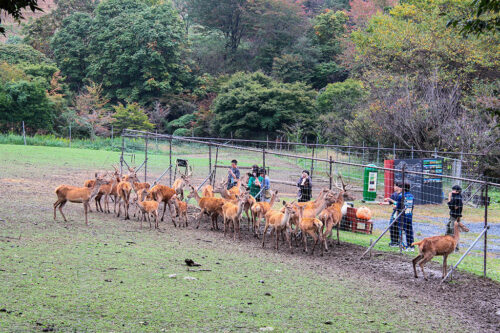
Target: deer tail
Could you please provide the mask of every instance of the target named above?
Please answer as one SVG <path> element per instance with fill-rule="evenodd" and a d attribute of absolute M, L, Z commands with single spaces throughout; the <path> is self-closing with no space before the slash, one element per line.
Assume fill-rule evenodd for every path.
<path fill-rule="evenodd" d="M 410 245 L 413 246 L 417 245 L 418 246 L 423 243 L 424 240 L 420 240 L 422 241 L 415 242 Z"/>

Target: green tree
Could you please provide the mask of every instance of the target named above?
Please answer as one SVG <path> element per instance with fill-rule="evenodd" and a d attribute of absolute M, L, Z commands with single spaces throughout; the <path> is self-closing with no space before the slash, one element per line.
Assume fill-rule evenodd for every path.
<path fill-rule="evenodd" d="M 8 44 L 0 43 L 0 62 L 6 62 L 10 64 L 30 63 L 34 64 L 41 63 L 50 63 L 53 62 L 42 53 L 27 45 L 21 44 Z"/>
<path fill-rule="evenodd" d="M 125 107 L 120 103 L 116 106 L 112 106 L 115 112 L 112 116 L 114 119 L 113 124 L 118 133 L 125 129 L 144 130 L 150 130 L 154 129 L 154 125 L 150 123 L 148 117 L 138 103 L 130 103 Z"/>
<path fill-rule="evenodd" d="M 315 120 L 314 100 L 317 93 L 302 83 L 287 84 L 277 82 L 260 72 L 250 74 L 240 73 L 234 74 L 228 82 L 222 86 L 221 91 L 212 104 L 212 108 L 215 114 L 214 131 L 222 136 L 228 137 L 232 134 L 238 138 L 251 138 L 264 137 L 268 134 L 272 136 L 284 126 L 300 122 L 303 128 L 311 129 Z"/>
<path fill-rule="evenodd" d="M 34 12 L 37 10 L 41 12 L 41 8 L 38 5 L 38 0 L 5 0 L 0 2 L 0 12 L 4 11 L 5 12 L 16 20 L 20 20 L 24 18 L 22 14 L 22 10 L 28 7 Z M 4 28 L 1 25 L 1 16 L 0 19 L 0 33 L 4 34 L 5 32 Z"/>
<path fill-rule="evenodd" d="M 108 126 L 111 122 L 110 111 L 107 106 L 109 101 L 102 96 L 103 95 L 102 86 L 91 81 L 76 97 L 75 100 L 76 121 L 80 126 L 89 128 L 90 136 L 92 140 L 98 135 L 106 135 L 109 133 Z"/>

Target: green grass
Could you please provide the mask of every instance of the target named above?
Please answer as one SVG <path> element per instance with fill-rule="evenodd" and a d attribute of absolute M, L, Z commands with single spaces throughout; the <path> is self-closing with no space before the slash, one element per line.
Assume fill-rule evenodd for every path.
<path fill-rule="evenodd" d="M 414 330 L 421 331 L 465 330 L 447 310 L 423 301 L 408 304 L 407 299 L 398 297 L 399 290 L 368 279 L 362 274 L 357 275 L 327 266 L 326 261 L 281 251 L 263 250 L 249 242 L 234 242 L 215 232 L 175 229 L 169 224 L 162 223 L 163 232 L 139 230 L 137 221 L 122 221 L 110 215 L 90 214 L 90 227 L 84 226 L 81 205 L 68 204 L 65 210 L 70 222 L 52 221 L 53 189 L 63 180 L 71 184 L 84 181 L 82 176 L 118 157 L 117 152 L 62 148 L 0 145 L 0 159 L 3 169 L 0 181 L 10 199 L 0 201 L 0 238 L 0 331 L 32 331 L 52 328 L 57 331 L 133 332 L 144 331 L 156 332 L 167 331 L 257 331 L 262 327 L 274 327 L 276 331 L 352 331 L 361 332 Z M 185 258 L 191 258 L 202 264 L 201 268 L 212 270 L 205 272 L 188 272 L 183 262 Z M 198 280 L 184 280 L 187 275 Z M 176 278 L 170 278 L 169 274 L 177 274 Z M 341 238 L 347 240 L 347 233 Z"/>

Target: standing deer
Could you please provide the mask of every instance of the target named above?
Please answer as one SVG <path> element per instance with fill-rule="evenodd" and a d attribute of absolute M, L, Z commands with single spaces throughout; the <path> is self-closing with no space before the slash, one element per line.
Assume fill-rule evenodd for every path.
<path fill-rule="evenodd" d="M 201 210 L 201 211 L 198 217 L 198 224 L 196 228 L 198 229 L 200 225 L 203 214 L 207 215 L 211 218 L 212 224 L 212 230 L 218 230 L 217 220 L 218 216 L 223 214 L 222 207 L 226 202 L 223 198 L 207 197 L 200 197 L 198 193 L 195 188 L 191 185 L 188 186 L 192 189 L 186 198 L 195 198 Z"/>
<path fill-rule="evenodd" d="M 308 209 L 303 206 L 297 206 L 299 214 L 299 220 L 298 227 L 301 231 L 303 240 L 304 248 L 304 252 L 308 253 L 307 242 L 307 233 L 313 238 L 314 242 L 313 249 L 312 247 L 311 256 L 314 252 L 315 247 L 319 240 L 321 251 L 321 255 L 323 256 L 322 232 L 323 228 L 323 223 L 318 219 L 310 212 L 312 209 Z M 309 217 L 304 213 L 308 213 Z"/>
<path fill-rule="evenodd" d="M 418 278 L 416 267 L 417 263 L 420 266 L 425 280 L 428 280 L 424 269 L 424 265 L 437 255 L 443 255 L 442 279 L 447 275 L 447 257 L 455 250 L 458 243 L 460 230 L 467 233 L 469 230 L 466 226 L 461 223 L 456 221 L 454 224 L 454 234 L 452 235 L 438 236 L 428 237 L 418 242 L 411 243 L 412 246 L 418 245 L 419 249 L 419 255 L 412 260 L 415 279 Z"/>
<path fill-rule="evenodd" d="M 121 212 L 121 207 L 123 203 L 124 208 L 125 220 L 130 220 L 129 213 L 130 196 L 133 186 L 134 182 L 138 181 L 138 177 L 133 169 L 129 168 L 131 173 L 123 178 L 117 186 L 117 191 L 119 198 L 119 203 L 117 217 L 119 217 Z"/>
<path fill-rule="evenodd" d="M 148 200 L 154 200 L 160 202 L 158 203 L 164 202 L 164 207 L 161 219 L 161 221 L 164 221 L 164 216 L 168 205 L 169 212 L 171 216 L 172 222 L 176 228 L 176 225 L 172 211 L 172 205 L 170 201 L 172 197 L 176 194 L 174 189 L 164 185 L 158 184 L 152 187 L 148 194 Z"/>
<path fill-rule="evenodd" d="M 283 200 L 284 209 L 284 213 L 282 212 L 270 210 L 265 214 L 266 223 L 264 229 L 262 243 L 262 247 L 266 246 L 265 245 L 265 236 L 267 232 L 268 228 L 272 228 L 276 235 L 276 242 L 275 246 L 277 252 L 279 248 L 279 235 L 285 230 L 287 239 L 291 253 L 294 253 L 291 244 L 291 232 L 290 219 L 295 213 L 293 206 L 294 202 L 288 204 Z"/>
<path fill-rule="evenodd" d="M 116 194 L 116 189 L 117 185 L 119 182 L 119 171 L 115 168 L 114 167 L 115 170 L 113 174 L 112 178 L 109 184 L 103 184 L 99 190 L 98 193 L 95 198 L 96 210 L 97 211 L 110 213 L 109 202 L 109 198 L 112 194 L 114 188 Z M 101 200 L 104 195 L 104 210 L 102 207 Z"/>
<path fill-rule="evenodd" d="M 232 201 L 227 201 L 222 207 L 223 216 L 224 222 L 224 236 L 226 236 L 226 233 L 229 228 L 229 224 L 231 223 L 233 227 L 233 239 L 236 240 L 236 234 L 238 234 L 238 239 L 241 239 L 240 232 L 240 222 L 241 216 L 243 209 L 244 204 L 247 198 L 246 197 L 250 194 L 244 193 L 239 196 L 236 204 L 231 202 Z"/>
<path fill-rule="evenodd" d="M 56 209 L 58 208 L 65 222 L 68 222 L 62 210 L 65 205 L 67 201 L 75 203 L 83 203 L 84 208 L 85 218 L 86 225 L 88 225 L 88 209 L 90 206 L 89 201 L 93 199 L 97 194 L 101 186 L 101 185 L 109 183 L 103 177 L 98 175 L 98 173 L 95 173 L 95 183 L 93 188 L 85 187 L 78 187 L 66 185 L 61 185 L 56 188 L 55 192 L 58 198 L 56 202 L 53 204 L 54 210 L 54 221 L 56 218 Z"/>
<path fill-rule="evenodd" d="M 175 191 L 177 196 L 181 201 L 184 200 L 184 188 L 188 183 L 189 185 L 189 180 L 192 174 L 190 173 L 187 174 L 189 175 L 181 175 L 181 177 L 179 179 L 175 180 L 174 184 L 172 186 Z"/>
<path fill-rule="evenodd" d="M 256 202 L 252 205 L 251 210 L 253 222 L 254 235 L 258 235 L 258 234 L 260 227 L 260 220 L 264 219 L 267 212 L 270 211 L 274 204 L 278 198 L 278 191 L 274 191 L 271 198 L 270 202 Z"/>
<path fill-rule="evenodd" d="M 188 209 L 187 203 L 181 200 L 176 196 L 178 195 L 174 195 L 170 200 L 170 201 L 174 206 L 176 211 L 176 215 L 179 219 L 179 227 L 180 225 L 180 221 L 181 217 L 184 218 L 184 226 L 186 227 L 188 226 L 187 211 L 187 207 Z"/>
<path fill-rule="evenodd" d="M 139 189 L 137 197 L 133 199 L 133 202 L 142 214 L 142 218 L 140 218 L 141 223 L 140 227 L 142 230 L 142 221 L 147 217 L 151 230 L 151 225 L 150 214 L 155 218 L 155 229 L 159 229 L 158 217 L 158 213 L 159 203 L 156 201 L 145 201 L 144 199 L 147 193 L 145 189 Z"/>

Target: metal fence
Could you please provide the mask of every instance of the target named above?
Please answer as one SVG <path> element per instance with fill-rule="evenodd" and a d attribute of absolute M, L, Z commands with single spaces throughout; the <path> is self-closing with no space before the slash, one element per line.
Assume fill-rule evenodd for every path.
<path fill-rule="evenodd" d="M 384 188 L 387 183 L 387 175 L 398 177 L 404 182 L 414 177 L 429 177 L 429 173 L 403 168 L 381 166 L 386 158 L 394 158 L 394 154 L 409 158 L 432 157 L 439 157 L 443 154 L 455 155 L 458 153 L 431 151 L 409 151 L 409 155 L 404 155 L 408 150 L 394 148 L 388 153 L 386 148 L 307 144 L 232 139 L 181 137 L 134 130 L 125 130 L 122 134 L 122 142 L 120 162 L 122 169 L 132 162 L 144 173 L 144 179 L 155 183 L 163 181 L 171 185 L 177 176 L 176 159 L 187 159 L 194 168 L 194 179 L 200 183 L 210 182 L 212 185 L 226 177 L 230 160 L 237 159 L 243 171 L 255 164 L 268 169 L 273 188 L 278 189 L 283 195 L 292 197 L 296 195 L 296 183 L 302 169 L 307 169 L 312 176 L 315 192 L 324 187 L 332 188 L 335 174 L 342 174 L 345 179 L 353 185 L 353 190 L 359 198 L 363 188 L 363 173 L 368 164 L 374 169 L 382 173 L 377 179 L 377 186 Z M 487 275 L 487 254 L 500 254 L 500 239 L 495 237 L 489 241 L 488 234 L 490 227 L 488 220 L 490 207 L 488 198 L 490 193 L 500 191 L 500 183 L 486 179 L 469 178 L 444 173 L 436 177 L 442 181 L 443 192 L 433 194 L 422 199 L 423 206 L 416 207 L 414 217 L 415 233 L 423 236 L 441 234 L 446 220 L 447 208 L 444 204 L 447 190 L 457 183 L 461 183 L 463 188 L 480 188 L 481 196 L 478 205 L 484 204 L 484 209 L 475 207 L 464 209 L 463 221 L 471 221 L 474 228 L 470 228 L 476 236 L 464 238 L 468 248 L 454 268 L 470 253 L 482 237 L 484 242 L 480 253 L 474 253 L 483 257 L 483 275 Z M 389 230 L 386 219 L 374 220 L 377 228 L 384 231 L 370 247 L 376 246 L 378 240 Z M 476 154 L 464 153 L 459 157 L 470 156 L 480 156 Z M 499 225 L 495 225 L 495 234 L 500 235 Z M 363 156 L 359 149 L 372 151 Z M 378 199 L 383 202 L 384 196 L 379 195 Z M 403 236 L 398 240 L 401 246 Z"/>

